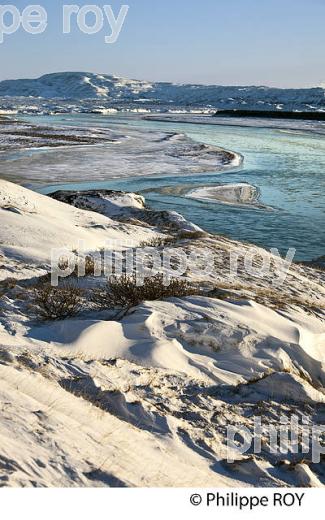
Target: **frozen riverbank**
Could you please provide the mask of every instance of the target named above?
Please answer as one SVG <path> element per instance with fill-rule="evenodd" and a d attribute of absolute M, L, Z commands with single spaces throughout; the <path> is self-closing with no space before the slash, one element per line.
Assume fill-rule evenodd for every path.
<path fill-rule="evenodd" d="M 65 146 L 11 151 L 5 159 L 2 153 L 2 175 L 23 185 L 33 186 L 44 193 L 70 189 L 80 190 L 99 189 L 132 191 L 144 195 L 153 207 L 165 210 L 174 209 L 205 229 L 214 232 L 220 232 L 236 239 L 249 241 L 267 248 L 276 247 L 285 255 L 289 248 L 296 248 L 296 260 L 311 260 L 323 255 L 324 232 L 323 219 L 325 208 L 323 193 L 325 162 L 325 143 L 314 123 L 305 123 L 297 122 L 295 131 L 284 126 L 285 121 L 279 121 L 279 128 L 264 128 L 250 127 L 202 124 L 203 117 L 189 125 L 178 121 L 177 115 L 168 124 L 145 120 L 129 115 L 105 116 L 86 114 L 48 116 L 29 118 L 30 125 L 56 128 L 56 132 L 86 136 L 101 136 L 112 141 L 99 144 Z M 185 197 L 187 192 L 205 187 L 242 183 L 249 184 L 259 190 L 263 207 L 258 206 L 258 223 L 256 219 L 256 205 L 217 204 L 213 201 Z M 223 150 L 235 150 L 230 156 Z"/>
<path fill-rule="evenodd" d="M 1 177 L 25 184 L 72 183 L 91 180 L 95 182 L 119 178 L 160 175 L 182 175 L 200 173 L 211 171 L 220 172 L 240 166 L 243 159 L 241 155 L 224 149 L 218 146 L 195 142 L 182 133 L 148 130 L 121 124 L 108 127 L 99 125 L 75 126 L 49 126 L 34 124 L 19 120 L 1 119 L 0 124 L 0 151 L 2 164 Z"/>

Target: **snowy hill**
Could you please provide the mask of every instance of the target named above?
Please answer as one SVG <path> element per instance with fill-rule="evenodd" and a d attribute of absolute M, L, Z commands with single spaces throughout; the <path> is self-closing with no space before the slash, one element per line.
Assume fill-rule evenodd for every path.
<path fill-rule="evenodd" d="M 201 106 L 210 106 L 216 108 L 233 108 L 240 107 L 250 109 L 268 109 L 273 108 L 291 110 L 325 110 L 325 100 L 324 89 L 320 87 L 305 89 L 282 89 L 259 86 L 224 86 L 163 83 L 153 83 L 142 81 L 125 79 L 110 75 L 79 72 L 66 72 L 45 75 L 37 79 L 30 79 L 8 80 L 0 82 L 0 97 L 30 97 L 47 99 L 78 100 L 98 100 L 121 104 L 130 103 L 139 103 L 173 105 L 186 107 Z"/>
<path fill-rule="evenodd" d="M 109 98 L 117 98 L 121 96 L 127 97 L 138 96 L 139 93 L 152 88 L 151 84 L 143 81 L 127 80 L 108 75 L 100 75 L 88 73 L 76 72 L 66 72 L 62 73 L 47 74 L 37 79 L 6 80 L 0 83 L 0 96 L 10 96 L 41 97 L 47 99 L 55 98 L 68 99 L 86 99 Z"/>

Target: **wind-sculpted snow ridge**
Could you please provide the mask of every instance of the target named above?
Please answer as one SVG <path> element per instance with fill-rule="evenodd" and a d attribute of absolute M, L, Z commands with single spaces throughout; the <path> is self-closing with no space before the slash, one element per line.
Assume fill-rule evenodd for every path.
<path fill-rule="evenodd" d="M 246 272 L 242 258 L 251 246 L 192 228 L 181 216 L 150 210 L 139 195 L 105 190 L 86 192 L 58 192 L 51 198 L 1 180 L 0 231 L 2 281 L 0 285 L 0 380 L 1 413 L 0 480 L 3 486 L 125 487 L 144 486 L 199 487 L 280 486 L 323 486 L 325 482 L 323 465 L 312 460 L 311 454 L 271 452 L 268 437 L 263 437 L 260 453 L 254 453 L 252 447 L 244 454 L 227 450 L 227 427 L 244 427 L 253 432 L 255 417 L 260 417 L 264 427 L 278 427 L 280 418 L 303 418 L 313 424 L 324 424 L 325 378 L 324 270 L 292 264 L 283 285 L 275 284 L 279 259 L 258 247 L 259 252 L 269 256 L 271 269 L 262 278 Z M 97 310 L 88 302 L 78 316 L 64 320 L 39 322 L 35 319 L 34 288 L 46 279 L 51 247 L 65 246 L 73 251 L 80 237 L 87 243 L 90 253 L 101 249 L 106 239 L 112 239 L 119 249 L 150 246 L 162 254 L 165 239 L 169 249 L 200 252 L 204 248 L 214 252 L 212 273 L 198 275 L 193 256 L 185 275 L 190 283 L 200 288 L 200 295 L 145 302 L 117 316 L 116 309 Z M 87 296 L 104 284 L 104 279 L 89 274 L 78 281 L 73 275 L 64 281 L 82 286 Z M 239 258 L 238 277 L 229 277 L 229 255 L 233 251 Z"/>
<path fill-rule="evenodd" d="M 113 106 L 154 107 L 161 105 L 168 107 L 205 107 L 225 109 L 243 108 L 247 110 L 293 110 L 316 111 L 325 109 L 324 89 L 320 87 L 301 89 L 283 89 L 260 86 L 230 86 L 160 83 L 126 79 L 104 74 L 97 74 L 81 72 L 65 72 L 46 75 L 36 79 L 28 79 L 8 80 L 0 82 L 0 97 L 29 97 L 49 100 L 56 99 L 73 101 L 91 100 L 103 103 L 103 110 Z"/>

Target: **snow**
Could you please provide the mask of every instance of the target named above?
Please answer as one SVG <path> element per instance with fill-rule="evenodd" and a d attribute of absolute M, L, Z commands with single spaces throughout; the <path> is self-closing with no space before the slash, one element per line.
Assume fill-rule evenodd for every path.
<path fill-rule="evenodd" d="M 191 113 L 200 113 L 208 108 L 230 109 L 243 107 L 247 109 L 304 110 L 321 110 L 325 108 L 324 88 L 320 87 L 301 89 L 284 89 L 259 86 L 229 86 L 158 83 L 120 78 L 111 75 L 82 72 L 64 72 L 60 73 L 48 74 L 36 79 L 28 79 L 8 80 L 0 82 L 0 97 L 30 97 L 43 99 L 80 100 L 100 100 L 119 104 L 120 106 L 140 103 L 144 100 L 154 107 L 158 105 L 170 107 L 172 111 L 185 107 L 191 106 Z"/>
<path fill-rule="evenodd" d="M 118 241 L 121 247 L 126 244 L 130 247 L 138 245 L 142 241 L 148 240 L 156 234 L 146 229 L 125 224 L 119 224 L 108 217 L 91 211 L 83 211 L 0 179 L 0 198 L 1 236 L 0 255 L 10 258 L 21 263 L 25 266 L 30 265 L 42 267 L 50 265 L 52 249 L 65 248 L 71 251 L 78 248 L 81 241 L 86 247 L 85 252 L 94 251 L 106 246 L 109 241 Z M 7 264 L 1 270 L 0 278 L 7 276 L 13 267 Z M 20 275 L 25 276 L 27 272 L 23 270 Z"/>
<path fill-rule="evenodd" d="M 141 210 L 145 209 L 145 199 L 140 195 L 132 193 L 116 192 L 108 190 L 88 190 L 76 192 L 62 191 L 53 192 L 50 196 L 57 200 L 67 203 L 77 208 L 94 211 L 108 217 L 116 217 L 124 214 L 129 210 L 130 215 L 137 212 L 137 210 Z"/>
<path fill-rule="evenodd" d="M 208 464 L 186 446 L 171 439 L 161 440 L 153 434 L 136 428 L 110 414 L 101 412 L 88 402 L 63 390 L 56 381 L 49 381 L 39 374 L 27 371 L 23 373 L 15 368 L 0 366 L 0 381 L 1 394 L 7 402 L 14 402 L 15 412 L 8 421 L 8 407 L 0 426 L 2 442 L 1 448 L 5 471 L 4 483 L 17 487 L 35 486 L 42 487 L 80 487 L 107 486 L 111 487 L 142 486 L 166 487 L 171 486 L 228 485 L 233 482 L 230 478 L 214 475 L 209 470 Z M 13 436 L 12 425 L 13 419 L 15 423 L 15 431 Z"/>
<path fill-rule="evenodd" d="M 261 279 L 241 271 L 227 298 L 209 294 L 142 303 L 121 317 L 89 309 L 74 318 L 55 322 L 37 322 L 30 313 L 30 287 L 40 275 L 49 270 L 49 252 L 52 247 L 65 246 L 73 249 L 79 239 L 85 239 L 90 251 L 99 249 L 107 239 L 113 239 L 120 249 L 163 234 L 163 225 L 175 222 L 184 229 L 195 229 L 179 215 L 150 211 L 139 195 L 113 192 L 79 193 L 59 192 L 58 200 L 38 194 L 2 179 L 0 183 L 0 204 L 1 278 L 15 277 L 18 285 L 5 291 L 0 300 L 0 394 L 3 405 L 0 426 L 2 461 L 0 475 L 6 486 L 120 486 L 225 487 L 252 486 L 323 486 L 325 482 L 321 467 L 289 455 L 272 455 L 264 448 L 261 454 L 235 455 L 235 464 L 227 463 L 226 429 L 227 425 L 243 425 L 250 429 L 256 414 L 268 425 L 277 425 L 280 416 L 306 415 L 310 421 L 319 423 L 323 420 L 320 406 L 325 403 L 325 331 L 322 300 L 324 294 L 322 272 L 303 266 L 291 266 L 286 285 L 273 290 L 277 298 L 287 300 L 285 305 L 272 306 L 267 293 L 262 303 L 256 301 L 258 295 L 270 288 L 274 272 Z M 221 237 L 202 234 L 199 238 L 183 239 L 175 246 L 198 251 L 202 246 L 218 251 L 217 275 L 197 276 L 189 264 L 189 278 L 197 283 L 218 285 L 227 282 L 227 266 L 222 253 L 231 250 L 241 254 L 250 246 Z M 128 218 L 137 211 L 138 225 L 122 222 L 122 217 Z M 93 288 L 92 276 L 83 280 L 84 287 Z M 304 298 L 313 299 L 312 311 L 304 302 Z M 293 294 L 297 299 L 290 305 Z"/>
<path fill-rule="evenodd" d="M 126 96 L 139 95 L 142 91 L 146 92 L 151 89 L 151 84 L 142 81 L 130 80 L 122 80 L 113 76 L 79 72 L 66 72 L 45 75 L 37 79 L 5 80 L 0 83 L 0 96 L 17 96 L 51 98 L 66 98 L 73 99 L 96 98 L 113 98 L 121 92 Z"/>
<path fill-rule="evenodd" d="M 231 184 L 227 184 L 210 187 L 201 187 L 191 191 L 186 194 L 187 197 L 212 202 L 237 205 L 249 205 L 259 207 L 263 207 L 263 205 L 259 203 L 260 194 L 258 188 L 246 183 L 239 183 Z"/>
<path fill-rule="evenodd" d="M 149 302 L 139 306 L 131 315 L 124 318 L 121 323 L 113 321 L 71 320 L 30 331 L 30 337 L 48 342 L 59 347 L 61 355 L 74 354 L 85 360 L 102 359 L 125 359 L 146 368 L 161 368 L 186 374 L 190 378 L 202 380 L 212 384 L 235 384 L 272 370 L 294 370 L 294 362 L 298 360 L 301 366 L 308 370 L 308 356 L 316 345 L 324 345 L 325 333 L 321 329 L 318 322 L 308 319 L 305 325 L 297 326 L 292 320 L 294 315 L 284 317 L 272 310 L 253 302 L 245 302 L 238 304 L 210 300 L 204 297 L 195 297 L 165 302 Z M 292 398 L 302 400 L 302 391 L 290 391 L 296 387 L 289 374 L 278 374 L 255 385 L 263 395 L 271 392 L 274 399 L 276 389 L 278 395 L 285 399 Z M 308 343 L 301 344 L 300 333 L 310 326 L 314 326 L 314 330 L 309 336 Z M 325 396 L 312 389 L 314 393 L 314 400 L 324 402 Z M 325 363 L 325 352 L 322 353 L 321 363 Z M 316 372 L 311 375 L 316 379 L 320 376 Z M 325 378 L 322 373 L 322 384 Z"/>
<path fill-rule="evenodd" d="M 198 226 L 188 221 L 181 215 L 178 212 L 174 211 L 168 211 L 168 216 L 170 223 L 180 230 L 187 232 L 202 232 L 203 230 Z"/>

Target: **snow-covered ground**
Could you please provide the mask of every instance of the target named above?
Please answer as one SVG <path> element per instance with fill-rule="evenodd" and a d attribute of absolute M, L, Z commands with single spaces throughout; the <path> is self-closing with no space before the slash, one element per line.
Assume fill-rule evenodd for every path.
<path fill-rule="evenodd" d="M 291 265 L 284 285 L 275 284 L 280 260 L 258 248 L 270 261 L 270 271 L 262 277 L 246 272 L 243 259 L 251 245 L 200 232 L 176 214 L 148 210 L 142 197 L 133 194 L 93 192 L 72 194 L 58 193 L 52 199 L 6 181 L 0 181 L 0 274 L 0 374 L 1 416 L 0 480 L 7 486 L 320 486 L 325 484 L 324 465 L 312 462 L 311 454 L 271 453 L 269 440 L 264 436 L 260 453 L 233 454 L 234 462 L 227 461 L 226 426 L 253 428 L 254 417 L 261 417 L 264 426 L 278 426 L 280 417 L 307 418 L 313 424 L 325 424 L 325 376 L 324 271 L 301 265 Z M 144 247 L 144 242 L 163 236 L 174 239 L 168 247 L 190 252 L 208 249 L 214 253 L 214 266 L 209 275 L 198 275 L 193 257 L 186 273 L 187 279 L 205 291 L 200 295 L 143 303 L 123 315 L 86 308 L 76 317 L 61 321 L 39 322 L 34 317 L 32 300 L 33 288 L 41 276 L 49 272 L 50 248 L 65 246 L 73 251 L 81 238 L 90 252 L 99 251 L 110 238 L 122 249 L 134 246 Z M 102 279 L 89 275 L 81 282 L 88 291 L 103 283 Z M 230 252 L 238 256 L 238 275 L 234 280 L 229 272 Z"/>

